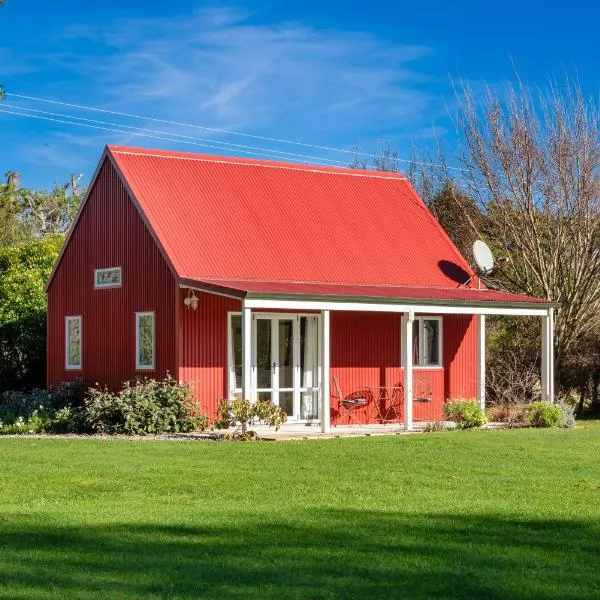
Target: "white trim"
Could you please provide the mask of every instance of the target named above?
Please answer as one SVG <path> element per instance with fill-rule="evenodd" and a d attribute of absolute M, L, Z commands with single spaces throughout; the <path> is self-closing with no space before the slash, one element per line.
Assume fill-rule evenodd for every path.
<path fill-rule="evenodd" d="M 239 388 L 235 387 L 232 389 L 231 383 L 236 381 L 235 378 L 235 357 L 232 342 L 232 335 L 233 331 L 232 324 L 232 318 L 239 315 L 240 319 L 242 315 L 240 311 L 227 311 L 227 365 L 228 369 L 227 386 L 227 399 L 232 400 L 237 392 L 238 393 L 242 394 L 242 387 Z"/>
<path fill-rule="evenodd" d="M 330 310 L 323 310 L 321 315 L 322 327 L 322 353 L 321 357 L 322 361 L 321 396 L 321 433 L 328 433 L 330 430 Z"/>
<path fill-rule="evenodd" d="M 485 411 L 486 403 L 485 389 L 486 383 L 486 335 L 485 316 L 480 314 L 477 318 L 477 396 L 481 409 Z"/>
<path fill-rule="evenodd" d="M 404 431 L 411 431 L 413 428 L 413 370 L 412 357 L 413 331 L 414 313 L 410 311 L 404 313 L 402 320 L 402 324 L 404 331 L 404 338 L 403 353 L 405 357 L 405 363 L 403 387 L 404 387 Z"/>
<path fill-rule="evenodd" d="M 155 311 L 147 311 L 145 312 L 135 312 L 135 319 L 135 369 L 142 371 L 152 371 L 155 369 L 156 357 L 156 342 Z M 151 365 L 143 365 L 139 363 L 140 345 L 140 318 L 150 316 L 152 317 L 152 361 Z"/>
<path fill-rule="evenodd" d="M 544 316 L 548 314 L 548 308 L 522 308 L 466 306 L 444 305 L 376 303 L 362 302 L 294 300 L 279 300 L 252 298 L 245 298 L 244 305 L 251 309 L 280 310 L 295 310 L 299 311 L 314 310 L 326 310 L 364 312 L 380 312 L 403 313 L 408 312 L 434 314 L 497 315 L 516 316 Z"/>
<path fill-rule="evenodd" d="M 71 316 L 65 316 L 65 370 L 82 370 L 83 339 L 82 330 L 82 315 L 73 315 Z M 79 322 L 79 364 L 75 365 L 69 363 L 70 353 L 69 326 L 69 322 L 76 320 Z"/>
<path fill-rule="evenodd" d="M 94 289 L 120 288 L 122 285 L 122 266 L 112 267 L 97 269 L 94 270 Z M 98 284 L 98 273 L 111 272 L 113 271 L 118 271 L 119 275 L 119 279 L 118 283 Z"/>
<path fill-rule="evenodd" d="M 554 344 L 553 309 L 551 308 L 541 320 L 542 332 L 541 380 L 542 392 L 542 400 L 553 403 L 554 401 Z"/>
<path fill-rule="evenodd" d="M 443 343 L 443 331 L 444 327 L 443 316 L 431 315 L 420 315 L 418 316 L 413 316 L 413 321 L 417 323 L 419 339 L 419 354 L 418 363 L 413 362 L 412 366 L 413 370 L 444 370 Z M 424 320 L 438 321 L 438 352 L 439 362 L 436 364 L 422 364 L 424 360 L 424 345 L 422 341 L 424 338 Z M 404 316 L 401 319 L 401 346 L 402 350 L 401 355 L 401 368 L 403 369 L 405 365 L 404 342 L 405 329 L 402 323 Z M 411 349 L 411 361 L 412 359 L 412 347 Z M 413 336 L 414 339 L 414 331 Z"/>
<path fill-rule="evenodd" d="M 241 311 L 242 319 L 242 362 L 243 366 L 242 373 L 242 399 L 251 400 L 252 386 L 251 360 L 252 354 L 252 312 L 250 308 L 246 307 L 245 302 L 243 302 Z"/>

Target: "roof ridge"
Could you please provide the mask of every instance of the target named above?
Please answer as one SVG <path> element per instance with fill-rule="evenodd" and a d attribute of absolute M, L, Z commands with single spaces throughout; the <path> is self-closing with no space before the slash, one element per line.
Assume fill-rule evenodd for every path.
<path fill-rule="evenodd" d="M 110 151 L 114 154 L 148 157 L 221 164 L 244 166 L 252 166 L 265 168 L 282 169 L 295 171 L 319 173 L 333 175 L 343 175 L 353 177 L 360 177 L 380 179 L 387 179 L 397 181 L 405 181 L 408 179 L 404 175 L 390 172 L 383 176 L 381 171 L 372 172 L 373 174 L 358 169 L 353 173 L 351 168 L 325 166 L 321 168 L 317 165 L 304 165 L 292 163 L 261 161 L 257 159 L 239 159 L 224 157 L 222 160 L 215 157 L 208 157 L 204 158 L 200 155 L 191 154 L 184 156 L 169 154 L 164 154 L 159 151 L 153 152 L 144 152 L 129 150 L 122 150 L 117 146 L 109 146 Z"/>

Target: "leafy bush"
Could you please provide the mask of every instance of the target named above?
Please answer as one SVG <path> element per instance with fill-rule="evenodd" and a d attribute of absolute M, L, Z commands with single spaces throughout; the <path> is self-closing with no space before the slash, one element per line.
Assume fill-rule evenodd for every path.
<path fill-rule="evenodd" d="M 444 406 L 444 414 L 447 419 L 455 422 L 458 429 L 468 429 L 482 426 L 488 421 L 485 413 L 481 408 L 477 400 L 471 399 L 458 399 L 456 400 L 448 400 Z"/>
<path fill-rule="evenodd" d="M 567 428 L 571 428 L 575 427 L 576 423 L 575 414 L 575 405 L 560 400 L 556 403 L 556 407 L 561 411 L 562 415 L 562 419 L 560 423 L 560 427 Z"/>
<path fill-rule="evenodd" d="M 558 427 L 561 423 L 563 419 L 563 413 L 558 406 L 545 402 L 535 402 L 527 405 L 527 414 L 529 423 L 534 427 Z"/>
<path fill-rule="evenodd" d="M 26 392 L 22 391 L 6 392 L 0 397 L 0 433 L 54 433 L 79 432 L 83 427 L 83 422 L 80 415 L 85 389 L 84 383 L 80 379 L 75 381 L 61 384 L 48 390 L 36 389 Z M 65 411 L 69 412 L 69 424 L 64 423 Z"/>
<path fill-rule="evenodd" d="M 265 401 L 253 402 L 249 400 L 236 398 L 232 400 L 223 399 L 219 401 L 217 411 L 218 416 L 214 426 L 218 429 L 226 429 L 232 427 L 239 427 L 239 431 L 235 431 L 232 437 L 239 439 L 248 439 L 255 437 L 252 433 L 247 431 L 248 425 L 256 420 L 265 423 L 269 426 L 278 430 L 287 419 L 287 414 L 278 406 L 271 401 Z"/>
<path fill-rule="evenodd" d="M 189 386 L 178 382 L 168 376 L 162 380 L 138 380 L 133 383 L 126 382 L 122 390 L 116 394 L 110 392 L 105 388 L 90 388 L 85 403 L 85 420 L 91 431 L 99 433 L 138 435 L 186 432 L 205 426 L 206 418 L 201 416 L 191 396 Z"/>

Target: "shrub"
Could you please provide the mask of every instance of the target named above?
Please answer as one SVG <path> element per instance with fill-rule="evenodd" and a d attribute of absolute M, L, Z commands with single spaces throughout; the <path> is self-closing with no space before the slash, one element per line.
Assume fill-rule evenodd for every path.
<path fill-rule="evenodd" d="M 189 386 L 168 376 L 162 380 L 138 380 L 133 383 L 126 382 L 119 393 L 111 393 L 105 388 L 90 388 L 85 403 L 85 422 L 93 432 L 108 434 L 118 434 L 139 435 L 184 432 L 188 432 L 206 425 L 206 418 L 200 415 L 192 399 Z"/>
<path fill-rule="evenodd" d="M 527 408 L 528 422 L 534 427 L 558 427 L 561 423 L 563 418 L 563 414 L 561 410 L 558 406 L 545 402 L 535 402 L 528 405 Z"/>
<path fill-rule="evenodd" d="M 76 418 L 80 411 L 78 407 L 82 404 L 85 388 L 81 379 L 61 384 L 48 390 L 36 389 L 29 391 L 5 392 L 0 398 L 0 433 L 37 433 L 54 432 L 61 433 L 81 430 L 82 420 Z M 64 424 L 65 411 L 69 411 L 70 423 L 68 427 Z M 58 422 L 54 424 L 58 414 Z"/>
<path fill-rule="evenodd" d="M 561 411 L 562 415 L 562 419 L 560 423 L 560 427 L 567 428 L 571 428 L 575 427 L 576 423 L 575 414 L 575 406 L 572 404 L 560 400 L 556 403 L 556 407 Z"/>
<path fill-rule="evenodd" d="M 488 421 L 485 413 L 481 408 L 477 400 L 471 399 L 458 399 L 456 400 L 448 400 L 444 406 L 444 414 L 447 419 L 455 422 L 457 429 L 468 429 L 482 426 Z"/>
<path fill-rule="evenodd" d="M 496 422 L 501 422 L 506 424 L 510 427 L 515 427 L 523 424 L 527 422 L 527 418 L 526 405 L 522 403 L 513 403 L 503 402 L 493 404 L 489 407 L 488 412 L 489 420 Z"/>
<path fill-rule="evenodd" d="M 271 401 L 265 401 L 253 402 L 249 400 L 236 398 L 232 400 L 223 399 L 219 401 L 217 411 L 217 419 L 214 426 L 218 429 L 225 429 L 239 426 L 239 431 L 235 431 L 232 436 L 238 439 L 249 439 L 255 437 L 254 433 L 247 430 L 248 425 L 256 420 L 264 422 L 269 426 L 278 430 L 287 419 L 286 413 L 278 406 Z"/>

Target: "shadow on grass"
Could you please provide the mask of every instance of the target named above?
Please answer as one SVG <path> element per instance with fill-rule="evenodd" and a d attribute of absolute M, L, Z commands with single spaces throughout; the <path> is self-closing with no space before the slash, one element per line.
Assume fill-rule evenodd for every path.
<path fill-rule="evenodd" d="M 398 513 L 316 510 L 265 521 L 248 514 L 224 526 L 164 526 L 148 524 L 107 525 L 89 528 L 21 526 L 16 522 L 0 521 L 0 597 L 197 598 L 456 598 L 567 599 L 599 597 L 600 587 L 597 559 L 600 555 L 600 523 L 592 522 L 513 520 L 505 518 L 450 515 L 411 515 Z"/>

